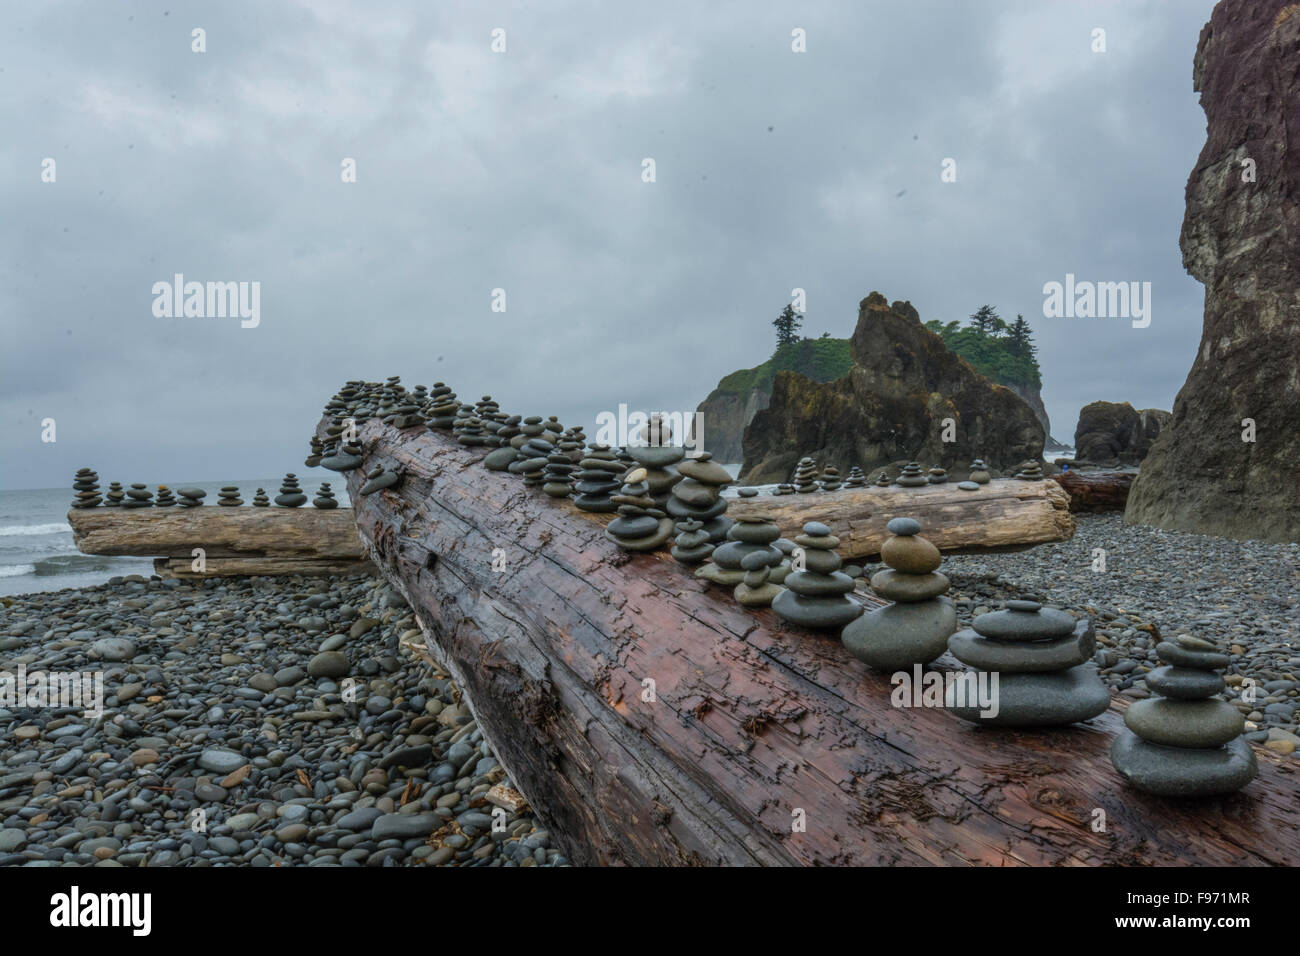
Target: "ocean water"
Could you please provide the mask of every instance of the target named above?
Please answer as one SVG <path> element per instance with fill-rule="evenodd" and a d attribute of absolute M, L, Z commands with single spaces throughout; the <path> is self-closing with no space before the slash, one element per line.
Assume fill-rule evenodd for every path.
<path fill-rule="evenodd" d="M 67 515 L 75 493 L 71 486 L 65 489 L 44 489 L 0 491 L 0 596 L 100 585 L 115 575 L 140 574 L 146 576 L 153 574 L 153 557 L 114 557 L 81 554 L 75 547 Z M 217 491 L 224 485 L 238 485 L 246 507 L 250 507 L 255 488 L 262 487 L 273 501 L 283 477 L 249 480 L 232 480 L 166 483 L 174 492 L 177 487 L 198 487 L 208 491 L 204 507 L 216 507 Z M 296 473 L 305 493 L 312 497 L 322 481 L 328 481 L 341 507 L 350 505 L 343 476 L 325 469 L 301 469 Z M 107 490 L 108 480 L 101 480 L 101 493 Z M 156 484 L 149 487 L 156 495 Z"/>

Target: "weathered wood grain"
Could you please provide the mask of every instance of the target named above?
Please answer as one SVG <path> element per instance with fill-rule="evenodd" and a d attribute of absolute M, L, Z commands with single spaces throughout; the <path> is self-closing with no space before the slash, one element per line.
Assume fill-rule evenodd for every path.
<path fill-rule="evenodd" d="M 204 572 L 193 571 L 193 557 L 175 557 L 155 558 L 154 572 L 164 578 L 198 579 L 208 577 L 300 574 L 304 575 L 343 574 L 359 573 L 371 568 L 369 561 L 363 558 L 341 559 L 286 556 L 270 556 L 259 558 L 209 558 L 205 560 Z"/>
<path fill-rule="evenodd" d="M 70 509 L 68 517 L 78 549 L 87 554 L 189 557 L 193 548 L 203 548 L 208 557 L 265 557 L 270 555 L 348 559 L 360 559 L 365 552 L 357 532 L 351 509 L 223 507 L 213 505 L 196 508 L 158 508 L 128 509 L 116 508 Z"/>
<path fill-rule="evenodd" d="M 1131 472 L 1097 472 L 1083 473 L 1070 470 L 1051 477 L 1070 495 L 1069 510 L 1076 513 L 1096 513 L 1125 510 L 1129 493 L 1136 475 Z"/>
<path fill-rule="evenodd" d="M 477 464 L 480 454 L 424 429 L 398 431 L 373 420 L 361 427 L 367 465 L 402 466 L 407 475 L 397 487 L 359 498 L 360 470 L 348 475 L 359 530 L 377 566 L 411 602 L 433 655 L 450 671 L 510 775 L 571 860 L 586 864 L 1300 865 L 1300 779 L 1289 762 L 1259 749 L 1260 778 L 1232 797 L 1185 804 L 1128 790 L 1110 764 L 1107 748 L 1122 724 L 1120 704 L 1082 727 L 1036 733 L 974 728 L 941 709 L 895 709 L 888 676 L 869 672 L 832 637 L 785 626 L 770 611 L 746 612 L 723 590 L 699 581 L 663 554 L 625 555 L 602 536 L 603 522 Z M 1096 810 L 1105 812 L 1104 829 L 1095 830 Z"/>

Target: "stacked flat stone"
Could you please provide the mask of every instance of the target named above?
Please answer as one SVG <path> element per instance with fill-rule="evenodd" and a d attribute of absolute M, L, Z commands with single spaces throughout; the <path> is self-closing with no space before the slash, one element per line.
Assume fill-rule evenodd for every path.
<path fill-rule="evenodd" d="M 665 509 L 674 517 L 694 517 L 704 520 L 701 515 L 686 511 L 674 511 L 667 507 L 674 487 L 682 478 L 681 473 L 672 467 L 685 458 L 685 450 L 682 446 L 672 444 L 672 427 L 656 412 L 636 433 L 626 450 L 628 455 L 646 471 L 646 481 L 650 496 L 655 500 L 657 507 Z M 718 513 L 726 509 L 724 503 Z M 728 474 L 727 483 L 732 480 Z"/>
<path fill-rule="evenodd" d="M 780 483 L 773 489 L 772 494 L 776 496 L 795 494 L 796 490 L 794 485 L 789 483 Z"/>
<path fill-rule="evenodd" d="M 270 507 L 270 502 L 266 493 L 260 486 L 256 491 L 252 504 L 256 507 Z"/>
<path fill-rule="evenodd" d="M 894 483 L 889 477 L 887 471 L 882 470 L 875 480 L 874 484 L 878 487 L 888 487 Z"/>
<path fill-rule="evenodd" d="M 841 571 L 841 559 L 833 550 L 839 543 L 839 539 L 830 533 L 830 528 L 818 522 L 809 522 L 803 526 L 803 533 L 793 540 L 803 550 L 801 559 L 795 561 L 794 568 L 784 579 L 785 590 L 774 599 L 772 608 L 783 620 L 809 628 L 839 630 L 863 613 L 863 607 L 846 596 L 855 589 L 853 579 Z"/>
<path fill-rule="evenodd" d="M 748 554 L 741 560 L 741 565 L 744 570 L 744 579 L 734 588 L 733 595 L 739 604 L 745 607 L 769 607 L 772 602 L 785 588 L 771 580 L 771 572 L 782 560 L 780 552 L 773 548 L 766 552 L 756 552 Z"/>
<path fill-rule="evenodd" d="M 432 387 L 429 394 L 429 401 L 425 408 L 426 426 L 431 430 L 446 430 L 453 427 L 456 415 L 460 407 L 455 394 L 450 387 L 441 382 L 436 382 Z"/>
<path fill-rule="evenodd" d="M 1167 797 L 1207 797 L 1232 793 L 1249 783 L 1257 774 L 1257 761 L 1250 746 L 1241 735 L 1245 719 L 1232 705 L 1214 697 L 1226 688 L 1219 670 L 1229 665 L 1229 658 L 1216 643 L 1181 634 L 1172 641 L 1157 644 L 1156 652 L 1166 664 L 1146 674 L 1146 687 L 1160 696 L 1133 702 L 1124 714 L 1126 727 L 1112 743 L 1111 762 L 1130 785 L 1140 790 Z"/>
<path fill-rule="evenodd" d="M 310 440 L 310 446 L 311 450 L 309 456 L 304 460 L 304 465 L 309 468 L 318 467 L 324 454 L 324 444 L 318 437 L 313 435 Z"/>
<path fill-rule="evenodd" d="M 856 465 L 851 467 L 848 475 L 844 483 L 844 487 L 849 488 L 860 488 L 865 486 L 867 482 L 866 476 L 860 468 Z"/>
<path fill-rule="evenodd" d="M 357 493 L 362 496 L 367 496 L 379 490 L 395 486 L 401 480 L 401 472 L 397 470 L 390 470 L 381 465 L 377 465 L 367 473 L 367 481 L 363 483 Z M 277 496 L 277 504 L 282 503 Z M 307 499 L 304 494 L 303 501 Z"/>
<path fill-rule="evenodd" d="M 1032 481 L 1043 480 L 1044 476 L 1041 466 L 1037 461 L 1026 460 L 1021 466 L 1019 471 L 1015 474 L 1015 478 L 1021 480 Z"/>
<path fill-rule="evenodd" d="M 241 506 L 243 502 L 239 495 L 239 490 L 237 486 L 224 486 L 219 490 L 217 504 L 220 506 Z"/>
<path fill-rule="evenodd" d="M 71 507 L 80 509 L 91 508 L 99 505 L 103 499 L 99 494 L 98 477 L 97 473 L 88 467 L 83 467 L 77 471 L 74 477 L 74 488 L 76 495 L 71 503 Z"/>
<path fill-rule="evenodd" d="M 905 465 L 896 481 L 899 486 L 906 487 L 920 487 L 928 484 L 927 476 L 918 462 L 912 461 Z"/>
<path fill-rule="evenodd" d="M 696 570 L 695 576 L 714 583 L 734 588 L 744 582 L 746 570 L 743 564 L 745 557 L 757 553 L 767 556 L 763 568 L 776 567 L 784 557 L 783 552 L 774 545 L 780 537 L 780 532 L 771 515 L 752 511 L 736 520 L 727 533 L 727 541 L 714 549 L 709 561 Z"/>
<path fill-rule="evenodd" d="M 927 479 L 930 484 L 937 484 L 946 483 L 948 479 L 946 470 L 938 466 L 934 466 L 929 471 Z"/>
<path fill-rule="evenodd" d="M 977 458 L 971 464 L 971 469 L 967 480 L 979 484 L 987 484 L 991 479 L 990 473 L 987 466 L 983 460 Z"/>
<path fill-rule="evenodd" d="M 324 453 L 320 461 L 321 467 L 340 472 L 352 470 L 361 466 L 362 462 L 360 445 L 354 441 L 348 442 L 343 441 L 342 436 L 346 427 L 344 421 L 341 417 L 326 427 L 327 439 Z M 353 423 L 360 424 L 355 418 Z"/>
<path fill-rule="evenodd" d="M 895 603 L 865 613 L 844 628 L 840 638 L 849 652 L 872 668 L 889 672 L 931 663 L 947 651 L 948 639 L 956 629 L 957 615 L 953 601 L 944 595 L 950 586 L 949 578 L 937 571 L 942 560 L 938 549 L 920 534 L 921 524 L 911 517 L 896 517 L 886 525 L 891 536 L 883 543 L 881 558 L 888 568 L 873 575 L 870 582 L 872 589 L 882 597 Z"/>
<path fill-rule="evenodd" d="M 313 506 L 318 509 L 327 510 L 338 508 L 338 503 L 331 489 L 330 483 L 326 482 L 320 485 L 317 495 L 312 502 Z"/>
<path fill-rule="evenodd" d="M 459 421 L 455 434 L 456 441 L 461 445 L 475 447 L 489 444 L 489 439 L 483 427 L 482 420 L 477 417 L 469 417 Z"/>
<path fill-rule="evenodd" d="M 590 446 L 581 460 L 579 470 L 574 473 L 574 504 L 582 510 L 595 513 L 609 513 L 617 509 L 610 496 L 618 490 L 621 483 L 620 477 L 626 469 L 608 445 L 597 443 Z"/>
<path fill-rule="evenodd" d="M 818 491 L 818 472 L 814 460 L 810 457 L 803 457 L 799 462 L 794 476 L 793 483 L 797 493 L 804 494 Z"/>
<path fill-rule="evenodd" d="M 673 558 L 683 565 L 695 565 L 708 558 L 715 548 L 701 522 L 692 518 L 677 520 L 674 525 L 675 538 L 670 552 Z"/>
<path fill-rule="evenodd" d="M 1006 609 L 977 616 L 972 626 L 949 637 L 948 648 L 958 660 L 981 672 L 998 674 L 997 713 L 982 717 L 979 703 L 969 694 L 964 702 L 957 700 L 958 682 L 946 688 L 945 705 L 959 717 L 972 723 L 1008 727 L 1060 726 L 1086 720 L 1103 713 L 1111 699 L 1091 660 L 1096 648 L 1092 620 L 1086 617 L 1076 622 L 1068 613 L 1025 600 L 1007 601 Z"/>
<path fill-rule="evenodd" d="M 176 505 L 176 500 L 167 485 L 159 485 L 156 501 L 156 507 L 170 507 Z"/>
<path fill-rule="evenodd" d="M 207 493 L 204 489 L 191 487 L 178 489 L 179 498 L 178 503 L 180 507 L 189 508 L 198 507 L 203 505 L 203 499 Z"/>
<path fill-rule="evenodd" d="M 692 518 L 701 522 L 709 541 L 715 544 L 725 540 L 733 522 L 725 514 L 728 504 L 721 494 L 722 489 L 735 481 L 725 468 L 713 461 L 707 452 L 698 457 L 680 461 L 676 468 L 677 479 L 671 487 L 671 492 L 664 509 L 675 519 Z"/>
<path fill-rule="evenodd" d="M 627 473 L 619 493 L 611 498 L 616 507 L 619 515 L 606 526 L 605 535 L 624 550 L 640 552 L 654 550 L 665 544 L 672 533 L 674 521 L 658 508 L 649 493 L 646 467 L 637 467 Z"/>
<path fill-rule="evenodd" d="M 278 496 L 274 499 L 276 504 L 283 507 L 296 508 L 301 506 L 307 502 L 308 498 L 300 489 L 297 477 L 294 473 L 287 473 L 283 482 Z"/>
<path fill-rule="evenodd" d="M 523 477 L 525 485 L 529 487 L 541 487 L 545 482 L 545 472 L 549 457 L 556 449 L 551 439 L 544 434 L 546 430 L 535 422 L 524 426 L 524 433 L 512 440 L 512 442 L 522 440 L 516 450 L 516 460 L 506 467 L 508 471 Z"/>
<path fill-rule="evenodd" d="M 830 492 L 838 490 L 843 485 L 837 467 L 827 465 L 822 471 L 819 483 L 821 490 L 825 492 Z"/>
<path fill-rule="evenodd" d="M 140 483 L 132 483 L 126 492 L 127 498 L 122 502 L 122 507 L 130 509 L 149 507 L 153 505 L 153 493 L 147 489 L 147 485 Z"/>
<path fill-rule="evenodd" d="M 580 427 L 566 428 L 560 440 L 568 450 L 571 462 L 575 465 L 579 465 L 584 456 L 583 450 L 585 446 L 586 436 Z"/>
<path fill-rule="evenodd" d="M 395 398 L 391 413 L 383 420 L 397 429 L 416 427 L 423 427 L 426 423 L 422 410 L 425 399 L 418 389 L 413 393 L 402 390 Z"/>
<path fill-rule="evenodd" d="M 120 482 L 112 481 L 105 496 L 104 506 L 108 507 L 120 507 L 125 494 Z"/>
<path fill-rule="evenodd" d="M 573 492 L 572 474 L 578 470 L 571 457 L 573 450 L 581 446 L 571 440 L 561 437 L 560 441 L 547 456 L 547 461 L 543 474 L 542 491 L 550 497 L 559 498 L 567 498 Z"/>

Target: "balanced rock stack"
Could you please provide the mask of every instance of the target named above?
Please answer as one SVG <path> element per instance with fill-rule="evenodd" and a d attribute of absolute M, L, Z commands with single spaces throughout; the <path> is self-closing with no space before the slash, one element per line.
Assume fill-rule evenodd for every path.
<path fill-rule="evenodd" d="M 888 487 L 893 484 L 887 472 L 882 470 L 874 482 L 877 487 Z"/>
<path fill-rule="evenodd" d="M 581 446 L 571 440 L 562 438 L 547 456 L 545 468 L 543 472 L 542 491 L 550 497 L 559 498 L 569 497 L 573 489 L 571 475 L 578 470 L 571 457 L 573 450 Z"/>
<path fill-rule="evenodd" d="M 636 433 L 633 441 L 626 449 L 628 455 L 646 471 L 645 481 L 650 495 L 659 508 L 666 508 L 674 487 L 681 479 L 680 471 L 669 470 L 685 457 L 685 449 L 681 446 L 671 444 L 672 434 L 671 426 L 656 412 Z M 668 510 L 675 517 L 696 517 L 704 520 L 699 514 L 685 512 L 679 513 Z M 733 480 L 727 474 L 727 483 Z"/>
<path fill-rule="evenodd" d="M 421 409 L 423 396 L 417 387 L 416 393 L 408 393 L 401 387 L 395 395 L 391 411 L 383 420 L 394 427 L 400 429 L 423 426 L 425 422 Z"/>
<path fill-rule="evenodd" d="M 783 560 L 784 554 L 774 543 L 780 538 L 780 530 L 770 515 L 752 512 L 735 521 L 727 532 L 727 541 L 715 548 L 708 562 L 695 571 L 695 576 L 714 583 L 735 588 L 744 582 L 747 573 L 743 561 L 752 554 L 762 554 L 766 559 L 761 567 L 765 569 L 776 567 Z M 770 570 L 763 580 L 754 586 L 757 587 L 768 581 Z"/>
<path fill-rule="evenodd" d="M 982 716 L 978 701 L 957 681 L 946 688 L 945 705 L 959 717 L 977 724 L 1013 727 L 1058 726 L 1086 720 L 1103 713 L 1111 699 L 1091 660 L 1096 648 L 1092 620 L 1086 617 L 1076 622 L 1070 614 L 1026 600 L 1007 601 L 1006 609 L 977 616 L 972 628 L 957 632 L 948 640 L 948 648 L 957 659 L 978 671 L 997 674 L 996 711 Z M 957 699 L 960 691 L 966 699 Z"/>
<path fill-rule="evenodd" d="M 1017 479 L 1031 481 L 1044 479 L 1044 475 L 1040 464 L 1036 461 L 1027 460 L 1021 465 L 1020 469 L 1014 477 Z"/>
<path fill-rule="evenodd" d="M 949 578 L 937 571 L 942 560 L 938 549 L 920 534 L 921 524 L 911 517 L 896 517 L 886 525 L 891 535 L 883 544 L 881 558 L 888 568 L 873 575 L 870 582 L 872 589 L 882 597 L 895 603 L 866 613 L 849 624 L 842 632 L 841 639 L 848 651 L 869 666 L 882 671 L 893 671 L 919 664 L 929 664 L 944 653 L 957 624 L 956 607 L 951 599 L 943 596 L 950 586 Z"/>
<path fill-rule="evenodd" d="M 945 469 L 935 466 L 930 469 L 927 480 L 931 484 L 939 484 L 948 482 L 948 477 Z"/>
<path fill-rule="evenodd" d="M 867 482 L 866 476 L 858 466 L 852 466 L 844 484 L 845 488 L 859 488 L 865 486 Z"/>
<path fill-rule="evenodd" d="M 122 507 L 131 509 L 149 507 L 153 506 L 153 494 L 148 490 L 147 485 L 140 483 L 133 483 L 126 492 L 127 499 L 122 503 Z"/>
<path fill-rule="evenodd" d="M 270 502 L 266 493 L 260 486 L 256 491 L 252 504 L 256 507 L 270 507 Z"/>
<path fill-rule="evenodd" d="M 618 494 L 611 498 L 620 514 L 606 526 L 605 535 L 622 549 L 630 551 L 650 551 L 661 547 L 672 534 L 674 521 L 658 508 L 649 493 L 646 468 L 640 467 L 630 470 L 624 477 L 624 483 Z"/>
<path fill-rule="evenodd" d="M 841 479 L 837 467 L 827 465 L 822 471 L 820 482 L 820 489 L 825 492 L 830 492 L 838 490 L 841 486 Z"/>
<path fill-rule="evenodd" d="M 794 485 L 790 483 L 779 483 L 771 493 L 775 496 L 795 494 L 796 490 Z"/>
<path fill-rule="evenodd" d="M 983 460 L 977 458 L 972 462 L 968 480 L 977 484 L 987 484 L 991 479 L 990 473 L 987 466 Z"/>
<path fill-rule="evenodd" d="M 1162 696 L 1133 702 L 1125 713 L 1126 728 L 1112 743 L 1111 758 L 1115 767 L 1132 787 L 1162 796 L 1201 797 L 1229 794 L 1250 782 L 1257 773 L 1257 762 L 1249 744 L 1240 735 L 1244 729 L 1244 717 L 1231 705 L 1214 697 L 1225 689 L 1225 683 L 1218 670 L 1229 665 L 1229 657 L 1215 644 L 1195 637 L 1180 635 L 1171 642 L 1159 642 L 1155 651 L 1166 664 L 1146 674 L 1147 688 Z"/>
<path fill-rule="evenodd" d="M 354 441 L 344 441 L 342 437 L 347 429 L 344 420 L 341 419 L 330 424 L 326 429 L 328 439 L 324 454 L 319 462 L 322 467 L 339 472 L 344 472 L 360 467 L 362 463 L 362 448 Z"/>
<path fill-rule="evenodd" d="M 460 407 L 455 394 L 450 387 L 441 382 L 435 382 L 429 393 L 429 402 L 425 409 L 426 425 L 430 430 L 452 428 L 454 423 L 457 412 Z"/>
<path fill-rule="evenodd" d="M 841 560 L 834 550 L 840 540 L 831 534 L 827 526 L 818 522 L 809 522 L 803 526 L 803 534 L 795 537 L 794 542 L 802 551 L 793 564 L 794 569 L 784 579 L 785 590 L 774 599 L 772 608 L 785 621 L 811 628 L 840 629 L 862 614 L 863 606 L 846 597 L 854 588 L 854 580 L 841 571 Z"/>
<path fill-rule="evenodd" d="M 489 437 L 484 430 L 482 420 L 477 417 L 469 417 L 459 421 L 455 431 L 455 439 L 460 445 L 475 447 L 489 444 Z"/>
<path fill-rule="evenodd" d="M 675 539 L 670 553 L 675 560 L 686 565 L 696 565 L 710 556 L 715 546 L 710 540 L 708 532 L 704 531 L 702 523 L 692 517 L 676 521 L 674 527 Z"/>
<path fill-rule="evenodd" d="M 178 502 L 179 506 L 186 508 L 198 507 L 203 505 L 203 499 L 207 493 L 204 489 L 191 487 L 178 489 L 178 493 L 180 497 Z"/>
<path fill-rule="evenodd" d="M 239 490 L 237 486 L 224 486 L 219 491 L 218 506 L 241 506 L 243 502 L 239 495 Z"/>
<path fill-rule="evenodd" d="M 607 513 L 615 511 L 618 507 L 609 497 L 618 490 L 621 484 L 619 477 L 626 470 L 608 445 L 596 443 L 590 446 L 580 462 L 579 470 L 573 474 L 575 481 L 573 488 L 576 494 L 573 502 L 579 509 L 594 513 Z"/>
<path fill-rule="evenodd" d="M 710 542 L 715 544 L 725 540 L 733 520 L 726 516 L 727 502 L 721 495 L 722 489 L 735 481 L 726 469 L 712 460 L 707 452 L 696 458 L 683 460 L 677 464 L 674 483 L 665 506 L 667 513 L 675 519 L 694 519 L 702 523 L 702 529 Z"/>
<path fill-rule="evenodd" d="M 817 481 L 818 475 L 816 464 L 811 457 L 803 457 L 798 464 L 793 481 L 797 493 L 805 494 L 818 491 L 818 485 Z"/>
<path fill-rule="evenodd" d="M 176 501 L 167 485 L 159 485 L 156 503 L 156 507 L 170 507 L 176 505 Z"/>
<path fill-rule="evenodd" d="M 118 481 L 112 481 L 105 496 L 104 506 L 108 507 L 119 507 L 126 494 Z"/>
<path fill-rule="evenodd" d="M 274 499 L 276 504 L 285 507 L 296 508 L 301 506 L 307 502 L 308 498 L 301 490 L 295 473 L 288 473 L 283 481 L 279 495 Z"/>
<path fill-rule="evenodd" d="M 315 508 L 326 510 L 337 508 L 338 503 L 331 489 L 330 483 L 326 482 L 321 484 L 316 497 L 313 499 L 312 503 Z"/>
<path fill-rule="evenodd" d="M 906 487 L 920 487 L 928 484 L 928 478 L 917 461 L 911 461 L 905 465 L 896 481 L 899 486 Z"/>
<path fill-rule="evenodd" d="M 516 460 L 506 468 L 509 472 L 523 476 L 525 485 L 531 487 L 542 486 L 545 482 L 545 470 L 548 464 L 548 458 L 555 450 L 555 446 L 549 437 L 544 437 L 545 430 L 540 423 L 540 418 L 525 419 L 520 436 L 511 439 L 512 443 L 517 441 L 521 444 L 516 446 Z"/>
<path fill-rule="evenodd" d="M 75 472 L 74 481 L 75 499 L 71 503 L 71 507 L 81 509 L 98 506 L 103 500 L 99 494 L 98 477 L 97 473 L 88 467 L 84 467 Z"/>
<path fill-rule="evenodd" d="M 324 454 L 324 445 L 318 437 L 313 435 L 310 440 L 310 455 L 304 460 L 304 465 L 309 468 L 318 467 Z"/>
<path fill-rule="evenodd" d="M 367 475 L 367 480 L 359 489 L 358 494 L 364 496 L 371 494 L 376 491 L 396 485 L 401 477 L 400 471 L 390 470 L 381 465 L 376 465 Z M 282 503 L 278 496 L 275 502 Z M 303 501 L 307 499 L 304 494 Z"/>
<path fill-rule="evenodd" d="M 746 607 L 769 607 L 772 602 L 785 588 L 771 580 L 771 571 L 782 562 L 781 552 L 773 548 L 768 551 L 754 552 L 746 555 L 740 563 L 744 571 L 744 578 L 735 588 L 733 594 L 738 603 Z"/>

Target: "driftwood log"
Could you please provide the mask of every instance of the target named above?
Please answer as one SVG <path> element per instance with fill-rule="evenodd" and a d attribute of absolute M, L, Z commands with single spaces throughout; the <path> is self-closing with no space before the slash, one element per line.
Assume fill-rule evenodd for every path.
<path fill-rule="evenodd" d="M 1095 513 L 1124 510 L 1130 489 L 1137 474 L 1129 472 L 1096 472 L 1084 473 L 1072 470 L 1059 473 L 1051 478 L 1069 494 L 1069 511 L 1075 512 Z"/>
<path fill-rule="evenodd" d="M 360 570 L 367 565 L 364 548 L 357 532 L 351 509 L 220 507 L 176 508 L 111 508 L 73 509 L 67 514 L 77 548 L 85 554 L 156 556 L 155 571 L 162 576 L 195 577 L 254 575 L 343 573 Z M 195 548 L 203 549 L 206 568 L 202 574 L 192 571 Z"/>
<path fill-rule="evenodd" d="M 1300 864 L 1300 774 L 1275 754 L 1259 749 L 1260 778 L 1227 799 L 1181 803 L 1128 790 L 1107 757 L 1111 738 L 1122 727 L 1121 702 L 1084 727 L 1035 733 L 975 728 L 936 708 L 895 709 L 889 676 L 869 672 L 832 637 L 786 626 L 769 611 L 746 612 L 726 590 L 703 583 L 664 554 L 626 555 L 603 536 L 603 521 L 478 464 L 482 454 L 425 429 L 397 430 L 371 419 L 360 428 L 367 466 L 404 468 L 404 480 L 392 488 L 359 498 L 360 470 L 347 478 L 359 529 L 378 568 L 410 600 L 433 656 L 451 673 L 507 771 L 571 860 L 584 864 L 1064 864 L 1205 865 Z"/>
<path fill-rule="evenodd" d="M 839 553 L 848 560 L 876 559 L 887 536 L 886 523 L 900 514 L 919 519 L 925 536 L 944 553 L 973 553 L 1018 550 L 1044 543 L 1067 540 L 1074 534 L 1075 523 L 1069 512 L 1069 498 L 1055 482 L 994 479 L 976 491 L 962 491 L 952 482 L 915 488 L 875 487 L 733 500 L 728 513 L 737 516 L 749 511 L 761 511 L 772 516 L 787 538 L 793 538 L 809 520 L 825 523 L 840 540 Z"/>

